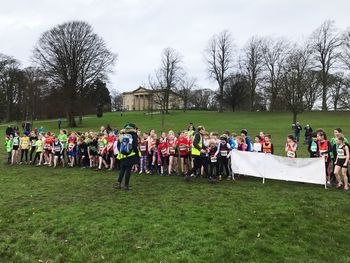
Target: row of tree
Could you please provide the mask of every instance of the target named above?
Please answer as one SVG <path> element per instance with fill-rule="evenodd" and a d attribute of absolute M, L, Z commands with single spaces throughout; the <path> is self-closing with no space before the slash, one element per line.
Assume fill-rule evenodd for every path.
<path fill-rule="evenodd" d="M 209 77 L 217 83 L 217 90 L 198 87 L 197 80 L 185 73 L 181 54 L 172 48 L 167 48 L 162 51 L 160 67 L 149 77 L 148 85 L 154 92 L 154 101 L 164 113 L 168 113 L 172 93 L 180 95 L 184 103 L 184 109 L 237 110 L 266 110 L 275 111 L 288 110 L 292 112 L 295 120 L 300 112 L 313 109 L 320 103 L 322 110 L 335 109 L 350 109 L 350 79 L 348 75 L 350 71 L 350 29 L 343 31 L 337 29 L 333 21 L 327 20 L 308 37 L 304 43 L 294 43 L 282 38 L 252 37 L 242 49 L 236 49 L 231 33 L 224 31 L 214 36 L 209 40 L 204 57 Z M 33 67 L 22 68 L 18 60 L 0 53 L 0 119 L 9 121 L 56 117 L 65 115 L 71 126 L 76 126 L 75 116 L 79 116 L 80 123 L 84 114 L 96 112 L 100 115 L 105 110 L 119 110 L 123 107 L 121 94 L 115 91 L 110 95 L 105 83 L 118 56 L 108 49 L 104 41 L 95 33 L 89 24 L 79 21 L 73 21 L 56 26 L 42 34 L 33 51 Z"/>
<path fill-rule="evenodd" d="M 304 43 L 294 43 L 283 38 L 257 37 L 252 37 L 241 50 L 236 50 L 231 33 L 225 30 L 211 38 L 205 51 L 205 60 L 208 71 L 208 77 L 214 80 L 217 84 L 216 91 L 198 88 L 196 79 L 188 77 L 182 66 L 182 56 L 175 50 L 167 47 L 162 54 L 161 65 L 149 79 L 149 88 L 160 91 L 157 100 L 166 114 L 169 108 L 169 92 L 175 92 L 182 96 L 184 103 L 184 108 L 215 109 L 222 111 L 226 109 L 236 110 L 236 109 L 253 111 L 258 110 L 283 111 L 288 110 L 292 112 L 295 120 L 300 112 L 316 108 L 319 103 L 322 110 L 350 109 L 350 79 L 347 74 L 350 70 L 350 29 L 342 32 L 335 27 L 334 21 L 327 20 L 308 37 Z"/>
<path fill-rule="evenodd" d="M 79 116 L 80 123 L 84 114 L 95 112 L 101 115 L 103 111 L 110 110 L 111 102 L 109 91 L 106 86 L 107 75 L 110 71 L 116 59 L 116 55 L 108 50 L 104 41 L 95 33 L 90 25 L 84 22 L 74 21 L 59 25 L 43 33 L 34 49 L 32 58 L 35 67 L 21 68 L 18 60 L 5 55 L 0 54 L 0 118 L 7 121 L 16 120 L 32 120 L 38 118 L 46 118 L 62 116 L 66 116 L 70 126 L 76 126 L 75 116 Z"/>

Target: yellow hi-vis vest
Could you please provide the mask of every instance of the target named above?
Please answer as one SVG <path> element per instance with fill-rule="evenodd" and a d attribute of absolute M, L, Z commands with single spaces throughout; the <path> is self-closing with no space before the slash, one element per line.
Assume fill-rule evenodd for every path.
<path fill-rule="evenodd" d="M 200 155 L 200 151 L 196 148 L 194 146 L 192 141 L 192 145 L 191 154 L 194 156 L 198 156 Z M 201 149 L 202 147 L 202 138 L 201 134 L 199 134 L 200 138 L 200 140 L 198 144 L 200 147 Z"/>
<path fill-rule="evenodd" d="M 120 153 L 117 155 L 117 159 L 119 160 L 129 157 L 134 156 L 136 154 L 133 150 L 129 155 L 124 155 Z"/>

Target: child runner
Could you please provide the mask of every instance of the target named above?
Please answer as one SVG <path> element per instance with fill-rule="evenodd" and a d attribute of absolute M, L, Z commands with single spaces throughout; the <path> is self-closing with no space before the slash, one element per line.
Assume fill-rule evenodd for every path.
<path fill-rule="evenodd" d="M 13 148 L 12 153 L 11 164 L 13 164 L 17 163 L 18 159 L 19 144 L 20 142 L 19 135 L 17 131 L 16 131 L 14 136 L 13 139 Z"/>
<path fill-rule="evenodd" d="M 349 161 L 349 146 L 345 144 L 343 136 L 339 136 L 336 141 L 337 147 L 338 145 L 337 151 L 337 155 L 335 163 L 334 173 L 337 179 L 338 184 L 337 185 L 337 189 L 343 188 L 343 184 L 341 179 L 339 175 L 340 170 L 341 170 L 343 178 L 344 184 L 344 191 L 348 191 L 349 190 L 349 186 L 347 174 L 347 169 Z"/>
<path fill-rule="evenodd" d="M 145 171 L 148 175 L 149 172 L 148 167 L 148 154 L 149 156 L 148 147 L 148 143 L 144 136 L 142 137 L 141 137 L 138 148 L 139 148 L 140 154 L 140 174 L 144 173 Z"/>
<path fill-rule="evenodd" d="M 189 167 L 189 155 L 188 157 L 190 143 L 188 139 L 186 137 L 184 132 L 179 132 L 178 134 L 178 138 L 176 142 L 177 147 L 180 158 L 181 166 L 181 170 L 183 177 L 186 173 L 187 174 Z"/>
<path fill-rule="evenodd" d="M 156 169 L 155 164 L 156 166 L 157 152 L 158 151 L 157 148 L 156 141 L 157 137 L 154 129 L 150 130 L 148 138 L 147 137 L 148 145 L 149 157 L 151 174 L 153 174 L 155 169 Z"/>
<path fill-rule="evenodd" d="M 58 136 L 59 141 L 62 143 L 64 149 L 63 150 L 63 161 L 66 157 L 67 159 L 67 152 L 68 140 L 67 131 L 65 130 L 60 130 L 60 134 Z"/>
<path fill-rule="evenodd" d="M 32 161 L 33 166 L 38 158 L 39 161 L 37 165 L 37 166 L 41 166 L 41 165 L 43 161 L 43 137 L 42 133 L 40 133 L 36 142 L 35 146 L 36 150 L 33 162 Z"/>
<path fill-rule="evenodd" d="M 315 132 L 314 131 L 311 135 L 311 139 L 308 143 L 308 151 L 310 154 L 310 158 L 316 158 L 320 157 L 319 145 L 317 139 L 317 133 Z"/>
<path fill-rule="evenodd" d="M 332 151 L 331 145 L 329 141 L 327 139 L 326 134 L 324 131 L 320 131 L 317 135 L 319 152 L 319 155 L 324 158 L 325 163 L 326 175 L 327 183 L 327 187 L 331 187 L 330 174 L 330 154 Z"/>
<path fill-rule="evenodd" d="M 241 132 L 241 136 L 245 141 L 246 147 L 246 151 L 250 152 L 252 151 L 252 147 L 251 140 L 249 136 L 247 136 L 248 132 L 247 129 L 243 129 Z"/>
<path fill-rule="evenodd" d="M 240 151 L 246 151 L 247 149 L 246 143 L 245 142 L 245 138 L 241 137 L 237 137 L 237 150 Z"/>
<path fill-rule="evenodd" d="M 109 170 L 111 171 L 113 169 L 114 165 L 114 148 L 113 148 L 115 140 L 115 136 L 113 132 L 110 132 L 107 139 L 107 157 L 109 161 Z"/>
<path fill-rule="evenodd" d="M 293 135 L 288 135 L 287 138 L 287 140 L 285 148 L 286 154 L 288 158 L 296 158 L 297 144 Z"/>
<path fill-rule="evenodd" d="M 38 141 L 38 137 L 35 132 L 36 131 L 32 131 L 30 134 L 30 146 L 31 144 L 30 151 L 30 156 L 29 160 L 30 158 L 29 164 L 32 164 L 33 157 L 35 156 L 36 144 L 37 139 Z"/>
<path fill-rule="evenodd" d="M 88 147 L 86 141 L 85 136 L 84 138 L 83 136 L 78 139 L 77 148 L 78 146 L 79 156 L 80 160 L 79 161 L 80 166 L 84 169 L 88 167 L 90 167 L 89 166 Z M 63 160 L 64 162 L 64 159 Z"/>
<path fill-rule="evenodd" d="M 68 167 L 72 167 L 71 168 L 75 166 L 76 152 L 77 152 L 76 143 L 76 137 L 75 133 L 72 132 L 68 139 L 68 147 L 67 151 L 68 155 Z"/>
<path fill-rule="evenodd" d="M 107 141 L 105 135 L 100 134 L 99 137 L 100 137 L 98 147 L 99 165 L 97 169 L 97 170 L 101 170 L 102 168 L 102 164 L 104 164 L 104 165 L 107 170 L 108 166 L 105 159 L 106 159 L 107 149 Z"/>
<path fill-rule="evenodd" d="M 255 137 L 255 141 L 253 145 L 253 152 L 262 152 L 262 146 L 261 139 L 259 135 L 258 135 L 256 136 Z"/>
<path fill-rule="evenodd" d="M 211 136 L 209 147 L 209 178 L 218 178 L 219 176 L 219 164 L 218 159 L 219 149 L 219 145 L 217 142 L 216 138 L 214 138 Z"/>
<path fill-rule="evenodd" d="M 91 135 L 89 136 L 88 149 L 88 153 L 90 161 L 90 168 L 91 168 L 95 167 L 97 163 L 96 160 L 97 153 L 98 149 L 98 142 L 95 136 Z"/>
<path fill-rule="evenodd" d="M 231 180 L 232 178 L 230 174 L 229 168 L 228 165 L 229 151 L 230 153 L 231 148 L 228 142 L 227 141 L 225 136 L 221 136 L 220 139 L 220 143 L 218 146 L 219 150 L 218 148 L 219 154 L 218 153 L 219 169 L 219 180 L 222 180 L 222 175 L 225 173 L 227 180 Z"/>
<path fill-rule="evenodd" d="M 267 134 L 266 134 L 264 138 L 264 141 L 262 145 L 262 152 L 268 154 L 272 154 L 274 153 L 274 149 L 273 144 L 271 141 L 271 135 Z"/>
<path fill-rule="evenodd" d="M 174 169 L 175 163 L 176 144 L 176 138 L 173 131 L 171 129 L 168 134 L 167 141 L 167 146 L 169 150 L 169 160 L 168 171 L 168 175 L 171 176 Z"/>
<path fill-rule="evenodd" d="M 53 147 L 54 161 L 53 159 L 54 164 L 54 168 L 56 168 L 59 161 L 63 162 L 62 163 L 63 168 L 64 166 L 63 151 L 64 149 L 63 144 L 59 141 L 58 137 L 54 136 L 53 141 L 54 139 Z"/>
<path fill-rule="evenodd" d="M 12 155 L 13 145 L 13 138 L 12 134 L 10 135 L 5 137 L 5 144 L 8 157 L 7 160 L 7 164 L 11 164 Z"/>
<path fill-rule="evenodd" d="M 158 163 L 160 166 L 160 175 L 163 176 L 164 174 L 164 168 L 168 165 L 169 161 L 169 150 L 167 144 L 167 143 L 162 137 L 158 139 L 157 140 L 158 150 L 157 155 L 158 153 Z"/>
<path fill-rule="evenodd" d="M 28 138 L 29 132 L 27 131 L 25 131 L 23 136 L 20 139 L 20 143 L 21 155 L 20 164 L 22 164 L 23 158 L 24 156 L 25 158 L 25 164 L 29 163 L 28 162 L 28 154 L 30 146 L 30 141 L 29 136 Z"/>

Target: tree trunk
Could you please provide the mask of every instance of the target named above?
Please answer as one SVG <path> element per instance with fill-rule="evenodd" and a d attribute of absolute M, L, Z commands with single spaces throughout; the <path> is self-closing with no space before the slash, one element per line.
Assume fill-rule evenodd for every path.
<path fill-rule="evenodd" d="M 291 122 L 295 124 L 297 121 L 297 112 L 293 112 L 293 122 Z"/>
<path fill-rule="evenodd" d="M 326 83 L 323 83 L 322 86 L 323 86 L 322 89 L 322 111 L 327 111 L 327 87 Z"/>
<path fill-rule="evenodd" d="M 224 94 L 222 93 L 224 93 L 224 89 L 223 85 L 220 85 L 220 93 L 219 104 L 220 102 L 219 108 L 219 112 L 222 113 L 223 111 L 223 98 Z"/>

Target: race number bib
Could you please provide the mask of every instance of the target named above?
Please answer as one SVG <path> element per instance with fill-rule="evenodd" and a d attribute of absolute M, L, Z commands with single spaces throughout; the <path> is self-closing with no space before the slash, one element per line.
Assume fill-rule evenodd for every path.
<path fill-rule="evenodd" d="M 290 158 L 295 158 L 295 152 L 291 151 L 288 151 L 287 153 L 287 157 Z"/>
<path fill-rule="evenodd" d="M 227 155 L 227 151 L 220 151 L 220 155 L 224 157 L 228 156 Z"/>
<path fill-rule="evenodd" d="M 212 163 L 216 163 L 217 161 L 217 157 L 213 156 L 212 158 L 211 156 L 211 161 Z"/>

